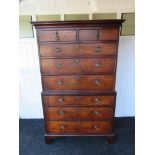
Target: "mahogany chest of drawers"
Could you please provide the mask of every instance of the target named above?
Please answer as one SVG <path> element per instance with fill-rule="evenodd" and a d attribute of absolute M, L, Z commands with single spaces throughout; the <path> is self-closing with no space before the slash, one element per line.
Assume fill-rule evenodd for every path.
<path fill-rule="evenodd" d="M 40 67 L 42 82 L 42 101 L 45 124 L 45 139 L 47 143 L 50 143 L 53 138 L 61 136 L 103 136 L 107 138 L 108 142 L 112 142 L 114 137 L 114 125 L 115 105 L 116 97 L 115 84 L 116 76 L 117 56 L 119 36 L 119 31 L 123 20 L 93 20 L 89 21 L 68 21 L 46 22 L 32 22 L 37 31 L 38 49 L 39 51 Z"/>

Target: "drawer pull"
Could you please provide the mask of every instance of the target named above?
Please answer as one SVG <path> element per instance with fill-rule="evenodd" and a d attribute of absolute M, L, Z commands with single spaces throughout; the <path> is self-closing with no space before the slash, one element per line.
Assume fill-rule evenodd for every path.
<path fill-rule="evenodd" d="M 96 125 L 94 125 L 94 129 L 98 130 L 100 128 Z"/>
<path fill-rule="evenodd" d="M 96 63 L 96 65 L 95 66 L 99 68 L 101 67 L 101 64 L 100 63 Z"/>
<path fill-rule="evenodd" d="M 59 103 L 64 103 L 64 100 L 61 98 L 58 99 Z"/>
<path fill-rule="evenodd" d="M 56 30 L 56 35 L 55 40 L 57 41 L 61 40 L 60 39 L 58 32 Z"/>
<path fill-rule="evenodd" d="M 100 33 L 98 29 L 97 32 L 96 39 L 99 40 L 100 38 Z"/>
<path fill-rule="evenodd" d="M 60 85 L 58 86 L 63 85 L 63 81 L 57 81 L 57 85 Z"/>
<path fill-rule="evenodd" d="M 63 130 L 66 128 L 64 127 L 66 126 L 62 125 L 59 127 Z"/>
<path fill-rule="evenodd" d="M 60 48 L 56 48 L 56 53 L 60 53 L 61 51 L 61 49 Z"/>
<path fill-rule="evenodd" d="M 98 85 L 100 85 L 100 81 L 99 80 L 95 80 L 95 83 Z"/>
<path fill-rule="evenodd" d="M 62 64 L 56 64 L 57 69 L 58 69 L 62 68 Z"/>
<path fill-rule="evenodd" d="M 78 96 L 74 97 L 78 100 L 80 99 L 80 96 Z"/>
<path fill-rule="evenodd" d="M 95 116 L 96 115 L 99 115 L 99 112 L 98 111 L 94 111 Z"/>
<path fill-rule="evenodd" d="M 100 103 L 100 102 L 99 98 L 95 98 L 96 103 Z"/>
<path fill-rule="evenodd" d="M 97 47 L 96 50 L 96 52 L 101 52 L 101 48 L 99 47 Z"/>
<path fill-rule="evenodd" d="M 80 63 L 80 60 L 78 59 L 75 60 L 76 63 Z"/>
<path fill-rule="evenodd" d="M 77 80 L 81 79 L 79 78 L 81 77 L 77 75 L 75 78 Z"/>
<path fill-rule="evenodd" d="M 60 111 L 59 112 L 60 115 L 64 115 L 64 111 L 62 110 Z"/>

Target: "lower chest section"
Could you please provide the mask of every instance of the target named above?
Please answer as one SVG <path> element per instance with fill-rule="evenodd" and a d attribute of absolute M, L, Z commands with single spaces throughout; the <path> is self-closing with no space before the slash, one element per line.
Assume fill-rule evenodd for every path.
<path fill-rule="evenodd" d="M 115 108 L 115 98 L 116 98 L 115 94 L 97 95 L 85 95 L 77 94 L 71 95 L 67 94 L 63 95 L 58 94 L 54 95 L 44 93 L 42 96 L 44 113 L 45 121 L 45 129 L 47 134 L 56 134 L 79 135 L 86 134 L 95 135 L 93 134 L 99 135 L 108 134 L 112 133 L 113 129 L 114 110 Z"/>

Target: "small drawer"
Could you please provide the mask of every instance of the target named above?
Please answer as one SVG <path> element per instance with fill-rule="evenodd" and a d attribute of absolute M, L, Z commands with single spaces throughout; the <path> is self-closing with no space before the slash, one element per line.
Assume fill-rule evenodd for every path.
<path fill-rule="evenodd" d="M 89 57 L 92 56 L 107 56 L 105 55 L 115 56 L 117 52 L 117 43 L 91 43 L 71 44 L 57 44 L 45 43 L 41 43 L 40 46 L 40 50 L 39 50 L 41 58 L 42 57 L 66 57 L 83 56 Z"/>
<path fill-rule="evenodd" d="M 39 50 L 41 58 L 42 57 L 59 57 L 70 56 L 74 56 L 78 53 L 76 51 L 77 49 L 77 44 L 57 44 L 53 43 L 55 44 L 47 43 L 41 43 L 40 46 L 40 50 Z"/>
<path fill-rule="evenodd" d="M 42 76 L 43 85 L 43 89 L 44 91 L 51 90 L 74 90 L 93 91 L 112 91 L 114 90 L 115 80 L 115 75 L 79 75 L 67 75 L 65 76 Z"/>
<path fill-rule="evenodd" d="M 44 107 L 44 113 L 45 119 L 54 120 L 74 120 L 78 119 L 95 120 L 112 119 L 114 115 L 114 112 L 113 108 L 109 107 Z"/>
<path fill-rule="evenodd" d="M 38 32 L 38 37 L 40 42 L 45 41 L 59 42 L 63 41 L 61 42 L 70 41 L 71 41 L 75 42 L 76 40 L 76 31 L 74 30 L 56 30 L 58 31 L 52 30 L 47 31 L 45 30 L 41 30 L 39 31 Z"/>
<path fill-rule="evenodd" d="M 112 122 L 108 122 L 107 120 L 107 122 L 103 121 L 81 121 L 80 129 L 80 133 L 85 134 L 96 134 L 94 135 L 101 134 L 108 134 L 112 133 L 113 127 L 113 126 Z"/>
<path fill-rule="evenodd" d="M 55 133 L 68 134 L 79 133 L 80 122 L 76 121 L 45 121 L 45 125 L 46 133 Z"/>
<path fill-rule="evenodd" d="M 114 106 L 115 100 L 115 95 L 96 96 L 66 96 L 67 95 L 63 96 L 59 95 L 54 96 L 50 95 L 43 95 L 42 97 L 43 101 L 43 105 L 46 106 Z"/>
<path fill-rule="evenodd" d="M 87 59 L 83 58 L 78 58 L 74 59 L 41 59 L 40 64 L 41 62 L 41 68 L 42 74 L 56 75 L 69 74 L 98 74 L 96 73 L 100 74 L 104 74 L 106 73 L 111 74 L 115 72 L 116 60 L 115 58 L 91 58 Z"/>
<path fill-rule="evenodd" d="M 107 55 L 111 56 L 115 56 L 117 53 L 117 43 L 84 43 L 82 44 L 83 43 L 79 44 L 77 50 L 78 48 L 78 52 L 77 52 L 79 56 L 109 56 Z"/>
<path fill-rule="evenodd" d="M 83 29 L 79 30 L 79 40 L 82 41 L 95 41 L 110 40 L 118 40 L 119 32 L 118 34 L 119 30 L 120 29 L 114 28 L 105 28 L 103 29 L 89 29 L 87 30 Z"/>
<path fill-rule="evenodd" d="M 76 119 L 78 116 L 78 110 L 77 108 L 65 107 L 66 108 L 58 107 L 44 107 L 44 115 L 45 119 L 50 120 L 50 119 L 55 120 L 59 120 L 72 119 Z"/>
<path fill-rule="evenodd" d="M 93 120 L 100 120 L 107 119 L 112 120 L 114 116 L 114 108 L 110 107 L 82 107 L 78 109 L 80 110 L 79 111 L 78 115 L 79 113 L 79 117 L 80 119 Z"/>

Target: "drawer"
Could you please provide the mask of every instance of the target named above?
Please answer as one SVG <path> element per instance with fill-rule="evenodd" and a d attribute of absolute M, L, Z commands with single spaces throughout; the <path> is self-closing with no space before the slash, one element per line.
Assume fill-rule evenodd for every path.
<path fill-rule="evenodd" d="M 87 134 L 106 134 L 110 133 L 108 134 L 112 133 L 113 127 L 113 126 L 112 122 L 96 121 L 89 122 L 87 121 L 82 121 L 80 127 L 81 127 L 80 129 L 80 133 Z"/>
<path fill-rule="evenodd" d="M 102 29 L 92 29 L 84 30 L 86 29 L 82 30 L 83 29 L 79 30 L 79 40 L 82 41 L 95 41 L 110 40 L 118 40 L 119 32 L 118 34 L 119 30 L 118 28 L 106 28 Z"/>
<path fill-rule="evenodd" d="M 41 62 L 41 69 L 43 74 L 50 74 L 54 75 L 67 74 L 91 74 L 97 73 L 99 74 L 108 73 L 110 74 L 115 72 L 116 59 L 114 58 L 90 58 L 92 59 L 84 58 L 78 58 L 74 59 L 41 59 L 40 64 Z"/>
<path fill-rule="evenodd" d="M 99 120 L 108 119 L 112 119 L 114 115 L 114 111 L 113 108 L 109 107 L 44 107 L 44 113 L 45 119 L 54 120 L 71 120 L 84 119 L 88 120 L 90 119 Z"/>
<path fill-rule="evenodd" d="M 71 76 L 65 75 L 67 76 L 42 76 L 43 85 L 43 89 L 44 91 L 49 90 L 76 90 L 95 91 L 93 90 L 100 91 L 110 91 L 114 90 L 115 80 L 115 75 L 79 75 L 69 75 Z"/>
<path fill-rule="evenodd" d="M 75 96 L 63 96 L 59 95 L 57 96 L 47 95 L 43 95 L 42 97 L 43 101 L 43 105 L 46 106 L 114 106 L 115 100 L 115 95 L 98 96 L 77 96 L 79 95 Z"/>
<path fill-rule="evenodd" d="M 80 122 L 68 121 L 45 121 L 45 125 L 46 133 L 63 133 L 61 134 L 66 133 L 64 134 L 68 133 L 66 134 L 75 133 L 79 133 L 79 130 Z"/>
<path fill-rule="evenodd" d="M 61 41 L 59 42 L 64 41 L 76 41 L 76 31 L 74 30 L 57 30 L 59 31 L 51 30 L 47 31 L 45 30 L 42 30 L 38 31 L 38 38 L 40 42 L 45 41 L 52 41 L 57 42 Z"/>
<path fill-rule="evenodd" d="M 104 121 L 45 121 L 46 133 L 50 133 L 57 134 L 55 133 L 62 134 L 95 134 L 93 135 L 102 134 L 108 134 L 112 133 L 113 127 L 113 126 L 112 122 Z"/>
<path fill-rule="evenodd" d="M 88 44 L 90 43 L 82 44 L 49 44 L 41 43 L 40 46 L 40 56 L 43 57 L 66 57 L 83 56 L 88 56 L 86 57 L 93 56 L 97 56 L 112 55 L 116 55 L 117 51 L 117 43 L 94 43 Z"/>

